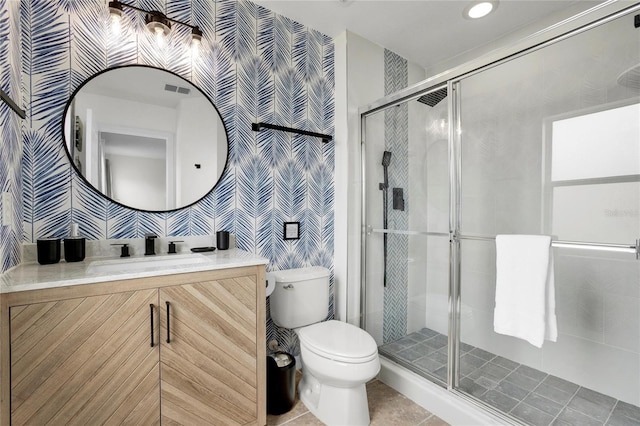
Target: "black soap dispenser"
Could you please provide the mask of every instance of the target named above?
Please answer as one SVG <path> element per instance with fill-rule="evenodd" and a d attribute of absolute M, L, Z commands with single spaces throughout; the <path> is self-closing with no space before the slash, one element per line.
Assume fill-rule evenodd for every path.
<path fill-rule="evenodd" d="M 70 230 L 70 236 L 64 239 L 64 256 L 66 262 L 78 262 L 84 260 L 85 256 L 85 246 L 86 242 L 85 238 L 79 236 L 79 227 L 77 223 L 72 223 Z"/>
<path fill-rule="evenodd" d="M 168 254 L 173 254 L 177 253 L 176 248 L 176 243 L 178 243 L 185 242 L 180 240 L 181 241 L 170 241 L 169 243 L 168 250 Z"/>

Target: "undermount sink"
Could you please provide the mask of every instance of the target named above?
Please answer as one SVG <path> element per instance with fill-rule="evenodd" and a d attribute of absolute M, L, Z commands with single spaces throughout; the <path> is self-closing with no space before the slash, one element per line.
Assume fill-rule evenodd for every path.
<path fill-rule="evenodd" d="M 132 272 L 149 269 L 155 269 L 163 267 L 171 267 L 192 265 L 210 262 L 208 258 L 201 254 L 185 254 L 183 255 L 159 255 L 141 258 L 126 258 L 110 260 L 92 261 L 88 267 L 88 272 L 93 273 L 124 272 Z"/>

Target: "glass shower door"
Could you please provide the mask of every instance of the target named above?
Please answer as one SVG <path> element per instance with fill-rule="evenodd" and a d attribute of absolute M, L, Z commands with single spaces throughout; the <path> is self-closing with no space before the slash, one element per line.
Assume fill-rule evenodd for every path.
<path fill-rule="evenodd" d="M 446 383 L 448 358 L 449 216 L 448 131 L 446 88 L 436 88 L 433 92 L 365 116 L 363 128 L 365 253 L 363 276 L 364 314 L 363 327 L 376 339 L 380 354 L 406 367 L 443 385 Z"/>
<path fill-rule="evenodd" d="M 633 15 L 627 15 L 460 80 L 460 152 L 461 160 L 460 225 L 461 292 L 460 326 L 459 389 L 498 410 L 529 424 L 640 424 L 640 265 L 631 248 L 640 236 L 640 32 L 633 25 Z M 501 234 L 541 234 L 553 236 L 555 265 L 555 308 L 558 332 L 557 342 L 545 341 L 540 349 L 521 339 L 494 332 L 496 269 L 495 236 Z"/>

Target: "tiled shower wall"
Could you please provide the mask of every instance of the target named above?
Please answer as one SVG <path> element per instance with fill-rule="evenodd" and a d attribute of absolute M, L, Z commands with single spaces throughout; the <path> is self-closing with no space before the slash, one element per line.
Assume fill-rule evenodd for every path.
<path fill-rule="evenodd" d="M 2 219 L 6 225 L 0 226 L 0 273 L 20 263 L 20 248 L 22 237 L 22 218 L 21 199 L 22 195 L 21 176 L 21 154 L 20 131 L 22 119 L 3 102 L 0 102 L 0 191 L 8 193 L 12 206 L 7 206 L 11 217 Z M 18 2 L 7 0 L 0 0 L 0 87 L 16 104 L 21 105 L 20 78 L 20 64 L 19 25 L 20 19 Z"/>
<path fill-rule="evenodd" d="M 246 0 L 131 0 L 131 4 L 147 10 L 160 10 L 170 17 L 201 27 L 205 37 L 199 55 L 193 55 L 189 46 L 189 30 L 176 25 L 164 48 L 159 48 L 145 27 L 143 14 L 126 8 L 121 36 L 112 35 L 106 1 L 25 0 L 21 2 L 22 64 L 23 92 L 28 115 L 22 137 L 24 153 L 22 163 L 23 182 L 22 201 L 25 242 L 33 242 L 39 237 L 65 237 L 71 222 L 79 223 L 82 233 L 90 239 L 139 238 L 149 231 L 161 236 L 211 235 L 218 229 L 228 230 L 235 234 L 237 247 L 270 258 L 270 270 L 318 265 L 333 269 L 334 177 L 334 145 L 314 138 L 273 131 L 252 132 L 251 122 L 264 122 L 332 134 L 334 126 L 334 44 L 331 38 Z M 189 80 L 202 89 L 218 107 L 228 131 L 230 148 L 227 168 L 215 189 L 201 201 L 191 207 L 168 213 L 144 213 L 114 204 L 85 185 L 70 165 L 63 146 L 61 120 L 66 103 L 75 89 L 90 76 L 107 68 L 127 64 L 143 64 L 169 70 Z M 283 223 L 287 221 L 300 221 L 301 239 L 293 241 L 282 241 Z M 287 331 L 282 339 L 286 348 L 294 343 L 295 336 Z M 269 339 L 282 334 L 268 321 Z"/>

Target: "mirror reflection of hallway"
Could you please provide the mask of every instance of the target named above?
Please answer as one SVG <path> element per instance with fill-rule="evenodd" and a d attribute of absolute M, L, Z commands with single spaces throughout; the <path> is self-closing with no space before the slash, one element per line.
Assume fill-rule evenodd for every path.
<path fill-rule="evenodd" d="M 145 210 L 164 210 L 175 204 L 175 198 L 168 189 L 173 187 L 174 175 L 174 168 L 172 162 L 168 161 L 167 150 L 168 143 L 167 139 L 115 133 L 101 132 L 99 136 L 101 152 L 100 164 L 101 178 L 100 187 L 104 193 L 114 200 L 122 204 L 129 205 L 134 204 Z"/>

